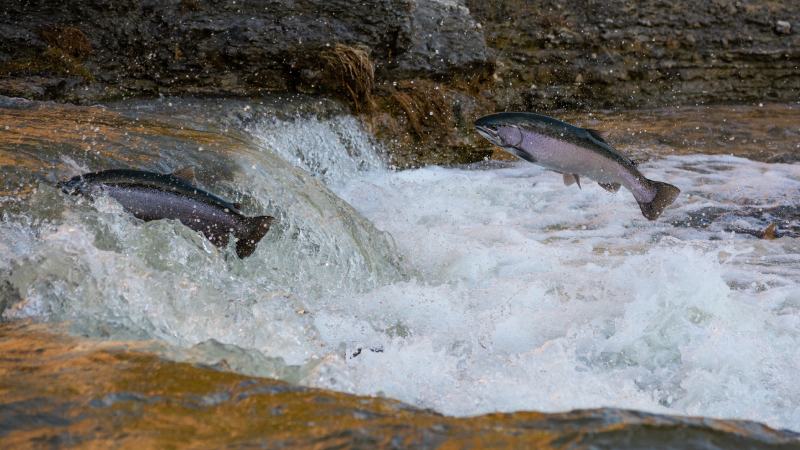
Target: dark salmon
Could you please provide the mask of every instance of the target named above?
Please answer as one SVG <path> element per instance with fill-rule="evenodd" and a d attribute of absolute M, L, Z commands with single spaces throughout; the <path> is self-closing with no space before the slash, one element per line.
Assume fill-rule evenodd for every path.
<path fill-rule="evenodd" d="M 224 247 L 228 244 L 231 233 L 236 239 L 236 253 L 241 259 L 249 256 L 254 252 L 258 243 L 268 231 L 274 219 L 269 216 L 247 217 L 241 214 L 237 205 L 205 191 L 174 175 L 132 170 L 107 170 L 78 176 L 57 185 L 66 193 L 85 196 L 91 199 L 98 195 L 107 195 L 113 198 L 137 218 L 147 221 L 165 219 L 177 220 L 193 230 L 200 232 L 217 247 Z"/>

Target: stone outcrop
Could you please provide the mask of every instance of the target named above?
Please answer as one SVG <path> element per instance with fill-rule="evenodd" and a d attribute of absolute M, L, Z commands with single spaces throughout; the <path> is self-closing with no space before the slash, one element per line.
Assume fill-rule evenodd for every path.
<path fill-rule="evenodd" d="M 314 93 L 320 87 L 320 55 L 337 43 L 367 48 L 378 74 L 386 80 L 402 76 L 446 76 L 457 71 L 491 70 L 483 37 L 462 2 L 451 0 L 374 0 L 365 4 L 344 0 L 280 0 L 231 2 L 218 0 L 6 0 L 0 13 L 0 94 L 73 101 L 92 101 L 118 97 L 166 94 L 250 95 L 300 90 Z"/>
<path fill-rule="evenodd" d="M 336 86 L 326 82 L 321 55 L 337 43 L 362 48 L 369 54 L 379 82 L 423 77 L 440 81 L 483 78 L 494 71 L 494 82 L 483 85 L 484 95 L 502 109 L 596 108 L 704 103 L 794 100 L 800 87 L 800 11 L 792 1 L 748 1 L 718 0 L 705 2 L 648 0 L 642 2 L 579 0 L 530 2 L 523 0 L 375 0 L 365 3 L 342 0 L 246 0 L 237 2 L 217 0 L 5 0 L 0 15 L 0 94 L 31 98 L 82 101 L 165 94 L 245 95 L 293 91 L 324 94 Z"/>
<path fill-rule="evenodd" d="M 689 0 L 627 2 L 622 0 L 495 0 L 372 0 L 366 3 L 343 0 L 5 0 L 0 11 L 0 95 L 86 103 L 122 98 L 164 95 L 249 96 L 290 92 L 331 95 L 347 101 L 388 145 L 397 167 L 470 162 L 491 155 L 492 149 L 472 131 L 472 123 L 479 115 L 498 110 L 523 110 L 551 113 L 555 110 L 591 110 L 722 103 L 793 102 L 800 91 L 800 12 L 795 1 Z"/>
<path fill-rule="evenodd" d="M 496 51 L 498 68 L 492 94 L 499 109 L 548 110 L 555 108 L 589 109 L 724 102 L 795 101 L 800 89 L 800 10 L 796 1 L 747 1 L 725 0 L 704 1 L 678 0 L 671 1 L 651 0 L 636 2 L 617 0 L 548 0 L 537 2 L 522 0 L 467 0 L 472 15 L 483 25 L 488 45 Z"/>

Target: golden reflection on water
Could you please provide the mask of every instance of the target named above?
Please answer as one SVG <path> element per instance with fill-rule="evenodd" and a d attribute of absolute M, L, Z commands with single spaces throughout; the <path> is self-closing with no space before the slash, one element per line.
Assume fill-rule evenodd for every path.
<path fill-rule="evenodd" d="M 449 441 L 454 446 L 469 431 L 475 419 L 460 420 L 444 418 L 432 412 L 416 410 L 395 401 L 360 397 L 293 386 L 275 380 L 252 378 L 186 364 L 165 361 L 123 343 L 87 341 L 50 333 L 44 326 L 17 323 L 0 325 L 0 408 L 17 416 L 6 420 L 0 433 L 4 448 L 20 448 L 41 443 L 136 447 L 140 448 L 179 446 L 219 447 L 232 444 L 258 441 L 324 447 L 356 442 L 385 446 L 393 442 L 411 445 L 425 441 Z M 487 427 L 488 434 L 473 439 L 494 443 L 509 442 L 545 444 L 556 436 L 552 433 L 536 430 L 517 435 Z M 487 425 L 495 420 L 486 418 Z"/>
<path fill-rule="evenodd" d="M 387 399 L 363 397 L 295 386 L 276 380 L 243 376 L 188 364 L 167 361 L 142 350 L 146 343 L 98 342 L 64 335 L 39 324 L 18 322 L 0 324 L 0 448 L 80 447 L 85 448 L 224 448 L 245 446 L 319 448 L 585 448 L 589 446 L 641 448 L 658 444 L 666 448 L 692 439 L 702 447 L 716 445 L 759 444 L 788 449 L 800 443 L 795 434 L 776 432 L 760 424 L 659 416 L 620 410 L 587 410 L 561 414 L 521 413 L 488 415 L 470 418 L 449 418 Z"/>
<path fill-rule="evenodd" d="M 770 445 L 774 448 L 800 448 L 797 436 L 751 423 L 657 416 L 634 412 L 604 409 L 558 414 L 523 413 L 486 415 L 472 418 L 449 418 L 391 400 L 356 396 L 295 386 L 275 380 L 248 377 L 184 363 L 169 362 L 145 351 L 144 343 L 92 341 L 69 336 L 62 330 L 30 323 L 0 323 L 0 448 L 85 447 L 165 448 L 176 447 L 217 448 L 242 446 L 326 448 L 351 447 L 373 448 L 392 447 L 463 448 L 501 447 L 514 448 L 587 448 L 590 444 L 606 448 L 682 447 L 688 438 L 702 446 Z M 136 168 L 155 164 L 162 146 L 205 146 L 210 153 L 235 152 L 243 144 L 234 137 L 129 118 L 103 108 L 50 105 L 21 108 L 0 108 L 0 169 L 15 182 L 0 188 L 0 196 L 24 196 L 47 170 L 65 171 L 63 156 L 93 151 L 104 165 L 119 162 Z M 609 130 L 609 141 L 636 157 L 637 153 L 729 153 L 761 160 L 798 157 L 800 109 L 787 104 L 756 107 L 683 108 L 679 110 L 655 110 L 563 117 L 584 126 Z"/>
<path fill-rule="evenodd" d="M 0 107 L 0 171 L 7 180 L 0 180 L 0 197 L 17 197 L 29 194 L 37 182 L 47 178 L 48 173 L 64 174 L 70 172 L 65 157 L 77 161 L 93 160 L 101 168 L 137 167 L 148 168 L 158 164 L 162 148 L 191 150 L 202 149 L 208 154 L 218 155 L 240 151 L 246 144 L 233 133 L 220 133 L 183 127 L 179 125 L 146 118 L 132 118 L 102 107 L 87 107 L 59 104 L 34 104 L 17 107 Z"/>

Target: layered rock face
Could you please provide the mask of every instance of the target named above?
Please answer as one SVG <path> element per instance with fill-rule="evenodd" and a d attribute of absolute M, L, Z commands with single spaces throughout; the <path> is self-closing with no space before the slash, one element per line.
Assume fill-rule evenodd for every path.
<path fill-rule="evenodd" d="M 201 0 L 6 0 L 0 13 L 0 94 L 75 101 L 168 94 L 257 95 L 268 92 L 324 92 L 336 87 L 326 86 L 320 56 L 337 43 L 364 49 L 374 65 L 378 81 L 423 78 L 439 80 L 463 79 L 495 73 L 494 82 L 482 85 L 499 109 L 535 109 L 665 105 L 705 102 L 782 101 L 794 99 L 800 86 L 800 10 L 793 1 L 671 1 L 651 0 L 640 2 L 580 0 L 530 2 L 523 0 L 372 0 L 364 3 L 345 0 L 247 0 L 243 1 Z"/>
<path fill-rule="evenodd" d="M 489 2 L 476 0 L 150 0 L 5 0 L 0 11 L 0 95 L 86 103 L 124 98 L 169 95 L 256 96 L 272 93 L 297 92 L 338 96 L 349 104 L 389 146 L 393 164 L 400 167 L 469 162 L 485 158 L 493 150 L 472 131 L 472 122 L 481 115 L 497 110 L 523 110 L 550 113 L 559 109 L 587 110 L 714 103 L 796 102 L 800 86 L 800 12 L 796 0 L 744 1 L 647 0 L 639 2 L 616 0 L 497 0 Z"/>
<path fill-rule="evenodd" d="M 455 71 L 487 71 L 490 67 L 483 36 L 462 2 L 451 0 L 372 0 L 368 2 L 301 0 L 228 1 L 216 0 L 6 0 L 0 18 L 0 94 L 75 101 L 162 94 L 258 95 L 262 93 L 301 90 L 314 92 L 321 84 L 320 55 L 338 43 L 366 49 L 380 77 L 446 76 Z"/>
<path fill-rule="evenodd" d="M 473 15 L 484 27 L 488 45 L 497 51 L 498 66 L 494 97 L 500 109 L 536 110 L 558 108 L 585 108 L 689 104 L 714 102 L 795 101 L 800 91 L 800 10 L 796 1 L 731 1 L 650 0 L 635 2 L 616 0 L 547 0 L 543 1 L 505 0 L 491 1 L 467 0 Z"/>

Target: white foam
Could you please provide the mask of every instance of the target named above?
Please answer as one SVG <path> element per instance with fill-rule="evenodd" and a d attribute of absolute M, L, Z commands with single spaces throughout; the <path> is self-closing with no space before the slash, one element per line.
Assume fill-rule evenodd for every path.
<path fill-rule="evenodd" d="M 800 363 L 800 250 L 797 238 L 766 241 L 726 233 L 721 241 L 708 239 L 717 233 L 672 227 L 669 222 L 703 206 L 770 205 L 784 202 L 800 193 L 800 166 L 762 164 L 730 157 L 672 157 L 646 165 L 642 170 L 653 179 L 669 180 L 682 188 L 684 193 L 657 223 L 643 219 L 630 193 L 609 194 L 590 182 L 581 189 L 563 186 L 559 176 L 525 164 L 494 170 L 425 169 L 372 175 L 352 182 L 338 192 L 380 228 L 391 232 L 405 257 L 423 274 L 417 281 L 391 285 L 354 298 L 330 301 L 339 308 L 325 307 L 315 320 L 323 340 L 383 347 L 383 351 L 329 361 L 313 384 L 360 393 L 380 393 L 455 415 L 524 409 L 553 411 L 585 407 L 613 406 L 663 412 L 759 420 L 779 427 L 800 428 L 800 385 L 794 382 Z M 407 337 L 387 337 L 385 331 L 401 323 Z M 698 177 L 694 169 L 713 167 L 711 173 Z"/>

